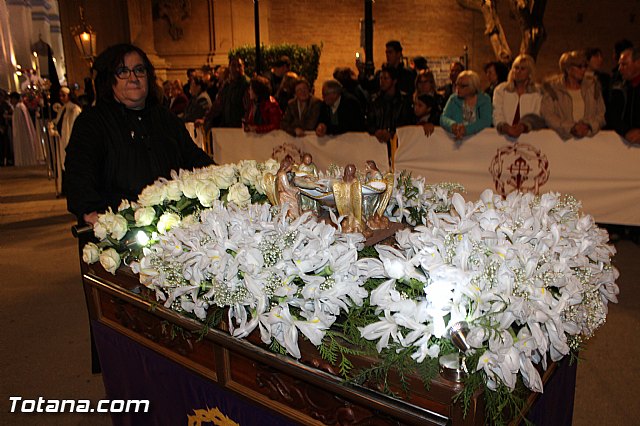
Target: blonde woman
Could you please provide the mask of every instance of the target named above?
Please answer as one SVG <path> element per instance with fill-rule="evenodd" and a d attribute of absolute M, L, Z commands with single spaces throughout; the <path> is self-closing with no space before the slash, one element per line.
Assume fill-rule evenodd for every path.
<path fill-rule="evenodd" d="M 542 92 L 535 83 L 535 63 L 532 57 L 522 53 L 514 61 L 506 82 L 501 83 L 495 88 L 493 98 L 493 123 L 500 134 L 505 134 L 516 139 L 522 134 L 543 127 L 544 121 L 540 115 L 540 110 L 542 98 Z"/>
<path fill-rule="evenodd" d="M 580 51 L 570 51 L 562 54 L 559 63 L 562 74 L 545 83 L 541 111 L 548 127 L 554 129 L 562 139 L 579 138 L 595 135 L 605 123 L 604 117 L 605 108 L 600 85 L 594 77 L 585 75 L 587 67 L 586 55 Z"/>
<path fill-rule="evenodd" d="M 480 78 L 476 72 L 467 70 L 460 73 L 456 80 L 455 84 L 456 94 L 451 96 L 448 100 L 440 120 L 441 126 L 454 135 L 456 139 L 460 139 L 466 136 L 472 135 L 479 132 L 485 128 L 490 127 L 492 122 L 492 105 L 490 97 L 481 91 Z"/>

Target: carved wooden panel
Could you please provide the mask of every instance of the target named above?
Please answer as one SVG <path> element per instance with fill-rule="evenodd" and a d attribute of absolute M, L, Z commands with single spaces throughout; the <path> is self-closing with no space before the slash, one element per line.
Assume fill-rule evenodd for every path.
<path fill-rule="evenodd" d="M 196 371 L 204 372 L 207 377 L 216 378 L 216 355 L 213 342 L 205 340 L 200 340 L 198 335 L 159 317 L 147 310 L 133 305 L 122 299 L 103 291 L 98 291 L 98 302 L 101 315 L 100 321 L 115 328 L 126 330 L 125 334 L 143 344 L 168 355 L 172 358 L 178 358 L 179 362 L 189 362 Z"/>
<path fill-rule="evenodd" d="M 291 376 L 283 372 L 245 357 L 234 354 L 229 357 L 229 385 L 233 382 L 235 390 L 250 396 L 257 392 L 270 400 L 287 406 L 309 418 L 305 423 L 312 419 L 322 424 L 333 425 L 393 425 L 404 424 L 380 412 L 354 403 L 337 395 L 308 382 Z"/>

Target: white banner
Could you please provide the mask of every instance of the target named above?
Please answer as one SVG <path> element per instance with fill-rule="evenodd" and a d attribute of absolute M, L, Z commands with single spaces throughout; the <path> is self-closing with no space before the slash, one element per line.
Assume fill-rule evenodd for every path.
<path fill-rule="evenodd" d="M 613 131 L 602 131 L 592 138 L 563 141 L 551 130 L 542 130 L 521 136 L 517 142 L 500 135 L 493 129 L 487 129 L 472 137 L 457 142 L 440 127 L 429 137 L 425 137 L 422 127 L 410 126 L 398 129 L 399 146 L 395 159 L 395 171 L 408 170 L 415 176 L 422 175 L 431 183 L 448 181 L 462 183 L 467 190 L 466 199 L 477 200 L 481 192 L 487 188 L 505 194 L 517 189 L 539 193 L 556 192 L 572 195 L 582 203 L 584 212 L 591 215 L 600 223 L 640 225 L 640 146 L 630 146 Z"/>
<path fill-rule="evenodd" d="M 331 164 L 342 166 L 351 163 L 355 164 L 357 168 L 364 168 L 365 161 L 373 159 L 381 170 L 388 170 L 388 158 L 386 145 L 378 142 L 376 138 L 366 133 L 350 133 L 334 136 L 317 137 L 314 132 L 309 132 L 303 137 L 294 137 L 281 130 L 274 131 L 264 134 L 260 134 L 245 132 L 241 129 L 231 128 L 213 128 L 212 132 L 214 161 L 218 164 L 235 163 L 241 160 L 250 159 L 262 161 L 272 158 L 280 160 L 289 153 L 296 162 L 300 162 L 302 153 L 308 153 L 312 155 L 314 164 L 321 170 L 325 170 Z"/>

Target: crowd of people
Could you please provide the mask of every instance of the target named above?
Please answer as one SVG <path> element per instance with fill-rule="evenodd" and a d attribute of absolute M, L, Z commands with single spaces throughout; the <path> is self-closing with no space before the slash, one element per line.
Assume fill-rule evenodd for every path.
<path fill-rule="evenodd" d="M 602 71 L 602 53 L 598 48 L 564 52 L 559 59 L 559 74 L 540 81 L 536 79 L 534 58 L 522 53 L 509 66 L 494 61 L 483 67 L 489 84 L 482 88 L 480 75 L 460 62 L 450 63 L 449 84 L 439 88 L 425 58 L 417 56 L 406 67 L 400 42 L 393 40 L 386 44 L 386 63 L 371 76 L 366 72 L 360 61 L 356 61 L 356 70 L 349 67 L 336 67 L 333 78 L 322 82 L 321 98 L 316 97 L 309 81 L 295 73 L 287 56 L 280 57 L 266 75 L 246 76 L 243 58 L 233 56 L 226 67 L 190 69 L 186 86 L 178 80 L 164 82 L 163 89 L 158 86 L 154 68 L 143 51 L 129 44 L 111 46 L 95 60 L 96 101 L 93 106 L 75 99 L 73 92 L 65 86 L 59 91 L 60 104 L 48 130 L 60 137 L 60 164 L 69 169 L 63 176 L 70 210 L 82 220 L 92 223 L 98 211 L 117 206 L 122 199 L 135 199 L 143 187 L 176 168 L 189 168 L 211 164 L 211 159 L 191 142 L 184 122 L 203 123 L 207 131 L 213 127 L 243 128 L 246 132 L 265 133 L 279 128 L 296 137 L 315 132 L 318 136 L 367 131 L 383 143 L 388 143 L 399 126 L 420 125 L 428 137 L 439 125 L 458 140 L 492 126 L 501 134 L 514 138 L 528 132 L 547 127 L 553 129 L 563 139 L 590 137 L 605 128 L 614 130 L 631 144 L 640 144 L 640 49 L 626 40 L 616 45 L 616 66 L 611 74 Z M 0 91 L 0 149 L 2 164 L 29 165 L 43 161 L 41 150 L 33 135 L 32 119 L 22 96 Z"/>
<path fill-rule="evenodd" d="M 243 58 L 232 57 L 228 67 L 204 68 L 198 71 L 189 69 L 186 93 L 178 81 L 165 83 L 171 88 L 165 90 L 165 104 L 184 121 L 204 124 L 207 130 L 213 127 L 242 127 L 245 131 L 262 133 L 281 128 L 293 136 L 303 136 L 309 131 L 321 136 L 354 131 L 367 131 L 381 142 L 389 142 L 398 127 L 410 125 L 422 125 L 428 137 L 438 125 L 459 139 L 493 126 L 499 133 L 512 138 L 543 128 L 554 129 L 563 140 L 592 136 L 602 129 L 613 129 L 631 144 L 640 144 L 640 50 L 626 39 L 616 44 L 616 66 L 611 74 L 604 71 L 602 51 L 596 48 L 568 51 L 559 57 L 559 74 L 537 80 L 534 58 L 525 54 L 519 55 L 510 64 L 494 61 L 483 66 L 486 83 L 483 88 L 480 74 L 458 61 L 451 63 L 448 83 L 438 88 L 426 59 L 420 56 L 406 62 L 400 41 L 392 40 L 386 43 L 384 65 L 372 75 L 367 74 L 362 61 L 356 61 L 356 68 L 336 67 L 332 79 L 323 82 L 321 98 L 315 96 L 309 82 L 292 70 L 290 58 L 284 56 L 279 58 L 265 75 L 249 77 L 245 74 Z"/>

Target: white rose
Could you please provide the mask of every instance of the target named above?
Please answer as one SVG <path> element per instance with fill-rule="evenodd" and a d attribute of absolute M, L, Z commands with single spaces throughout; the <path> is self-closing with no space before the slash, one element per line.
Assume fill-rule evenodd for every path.
<path fill-rule="evenodd" d="M 257 168 L 254 164 L 245 164 L 240 170 L 241 182 L 246 185 L 254 186 L 255 187 L 262 178 L 262 174 Z"/>
<path fill-rule="evenodd" d="M 215 170 L 213 174 L 213 178 L 218 188 L 223 189 L 228 189 L 232 185 L 237 182 L 236 175 L 236 171 L 233 165 L 226 165 L 220 167 Z"/>
<path fill-rule="evenodd" d="M 198 185 L 196 189 L 196 194 L 199 201 L 204 207 L 211 207 L 213 201 L 219 199 L 220 195 L 220 190 L 215 183 L 208 181 L 201 181 Z"/>
<path fill-rule="evenodd" d="M 115 275 L 116 271 L 120 265 L 121 259 L 119 255 L 116 250 L 112 248 L 108 248 L 101 253 L 99 257 L 100 263 L 105 270 Z"/>
<path fill-rule="evenodd" d="M 113 220 L 111 224 L 111 237 L 117 240 L 121 240 L 126 234 L 128 230 L 128 223 L 126 219 L 122 216 L 118 214 L 119 215 L 114 215 Z"/>
<path fill-rule="evenodd" d="M 175 213 L 169 212 L 165 212 L 159 219 L 157 225 L 157 229 L 159 233 L 164 235 L 169 230 L 176 225 L 180 223 L 180 217 Z"/>
<path fill-rule="evenodd" d="M 97 245 L 91 242 L 89 242 L 83 247 L 82 256 L 83 261 L 88 264 L 92 264 L 98 261 L 100 257 L 100 251 Z"/>
<path fill-rule="evenodd" d="M 106 238 L 107 234 L 107 230 L 105 224 L 99 220 L 94 224 L 93 229 L 94 234 L 99 240 L 103 240 Z"/>
<path fill-rule="evenodd" d="M 152 185 L 145 187 L 142 191 L 138 199 L 139 203 L 144 206 L 148 206 L 161 205 L 166 197 L 164 185 L 157 182 Z"/>
<path fill-rule="evenodd" d="M 144 207 L 137 210 L 134 215 L 136 223 L 135 224 L 139 227 L 151 225 L 156 214 L 154 207 Z"/>
<path fill-rule="evenodd" d="M 165 191 L 166 199 L 172 201 L 179 201 L 182 196 L 182 191 L 180 186 L 180 182 L 176 180 L 171 180 L 166 183 L 165 187 Z"/>
<path fill-rule="evenodd" d="M 276 174 L 279 169 L 280 165 L 276 159 L 270 158 L 270 159 L 263 163 L 263 168 L 265 173 L 269 173 Z"/>
<path fill-rule="evenodd" d="M 240 183 L 236 183 L 230 187 L 227 197 L 227 201 L 234 203 L 239 206 L 245 206 L 250 203 L 251 197 L 248 188 L 244 184 Z"/>
<path fill-rule="evenodd" d="M 192 199 L 197 198 L 196 191 L 199 183 L 199 179 L 192 175 L 185 177 L 181 182 L 181 188 L 183 193 L 186 198 Z"/>

